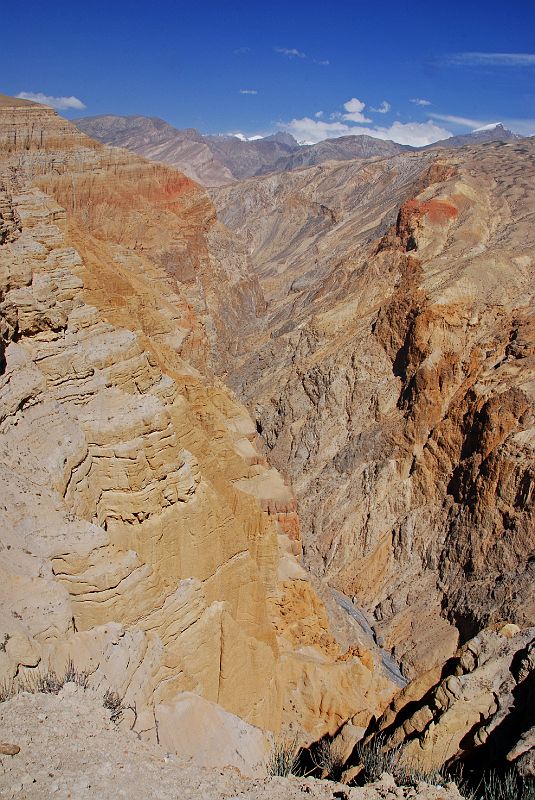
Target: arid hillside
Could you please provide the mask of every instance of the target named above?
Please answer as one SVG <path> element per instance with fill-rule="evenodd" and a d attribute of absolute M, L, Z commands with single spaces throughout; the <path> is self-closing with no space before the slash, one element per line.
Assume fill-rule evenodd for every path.
<path fill-rule="evenodd" d="M 228 380 L 250 407 L 273 462 L 289 477 L 298 495 L 307 564 L 368 611 L 380 636 L 402 661 L 409 676 L 444 662 L 461 643 L 489 624 L 506 619 L 525 626 L 535 619 L 533 584 L 534 354 L 533 300 L 534 292 L 535 140 L 516 143 L 485 145 L 448 154 L 410 154 L 379 161 L 330 165 L 252 180 L 212 191 L 220 217 L 246 244 L 268 306 L 252 335 L 244 338 Z"/>
<path fill-rule="evenodd" d="M 330 165 L 262 178 L 212 192 L 220 218 L 245 242 L 268 308 L 241 346 L 227 380 L 250 407 L 272 462 L 288 477 L 297 494 L 306 563 L 321 578 L 364 610 L 377 639 L 413 679 L 378 728 L 427 769 L 462 756 L 481 766 L 517 761 L 526 774 L 533 774 L 533 721 L 526 709 L 533 706 L 535 593 L 534 444 L 535 335 L 534 318 L 535 140 L 489 145 L 453 153 L 404 155 L 382 161 Z"/>

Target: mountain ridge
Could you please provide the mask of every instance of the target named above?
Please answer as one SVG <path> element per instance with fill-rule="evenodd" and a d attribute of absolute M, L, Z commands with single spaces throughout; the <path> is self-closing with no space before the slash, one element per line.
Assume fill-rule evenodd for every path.
<path fill-rule="evenodd" d="M 499 124 L 492 128 L 452 137 L 420 148 L 404 145 L 363 134 L 348 135 L 324 140 L 314 144 L 299 144 L 290 133 L 283 131 L 250 140 L 231 134 L 220 135 L 204 134 L 193 128 L 178 129 L 158 117 L 105 115 L 74 119 L 74 124 L 85 133 L 111 146 L 124 147 L 146 157 L 161 161 L 184 171 L 188 176 L 209 187 L 224 185 L 237 181 L 281 171 L 288 171 L 331 161 L 346 161 L 356 158 L 368 159 L 389 157 L 403 152 L 458 148 L 467 145 L 495 141 L 513 141 L 520 138 Z"/>

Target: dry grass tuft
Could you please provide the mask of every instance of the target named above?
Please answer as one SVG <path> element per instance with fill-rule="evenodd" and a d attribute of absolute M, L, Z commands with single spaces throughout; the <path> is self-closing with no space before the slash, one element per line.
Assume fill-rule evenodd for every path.
<path fill-rule="evenodd" d="M 266 771 L 269 776 L 279 776 L 286 777 L 290 775 L 300 775 L 300 760 L 301 750 L 298 745 L 297 736 L 290 739 L 280 738 L 275 740 L 271 751 L 266 762 Z"/>

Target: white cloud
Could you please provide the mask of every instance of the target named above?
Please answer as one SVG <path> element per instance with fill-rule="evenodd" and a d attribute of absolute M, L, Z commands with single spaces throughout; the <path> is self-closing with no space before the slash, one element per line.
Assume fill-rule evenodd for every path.
<path fill-rule="evenodd" d="M 486 66 L 509 67 L 535 67 L 535 54 L 531 53 L 505 53 L 483 52 L 463 52 L 450 55 L 445 60 L 448 64 L 463 66 Z"/>
<path fill-rule="evenodd" d="M 279 53 L 286 56 L 290 58 L 299 58 L 303 59 L 306 58 L 306 54 L 303 52 L 295 48 L 291 48 L 275 47 L 275 52 Z"/>
<path fill-rule="evenodd" d="M 388 101 L 384 100 L 379 107 L 375 108 L 370 108 L 371 112 L 384 114 L 388 112 L 391 108 L 391 104 Z"/>
<path fill-rule="evenodd" d="M 429 119 L 425 122 L 412 122 L 404 123 L 397 121 L 388 126 L 373 125 L 367 127 L 362 124 L 373 122 L 364 116 L 365 103 L 354 97 L 343 104 L 344 114 L 338 112 L 330 113 L 325 120 L 322 112 L 315 112 L 314 119 L 309 117 L 295 118 L 287 123 L 279 123 L 277 128 L 289 131 L 301 143 L 314 144 L 325 139 L 351 135 L 365 135 L 402 144 L 414 146 L 424 146 L 452 136 L 450 131 Z M 379 113 L 387 113 L 391 107 L 386 100 L 376 109 L 371 109 Z M 443 116 L 444 121 L 450 121 L 455 118 Z M 478 122 L 470 127 L 477 127 Z"/>
<path fill-rule="evenodd" d="M 226 134 L 220 134 L 226 136 L 231 136 L 237 138 L 243 142 L 252 141 L 258 140 L 264 138 L 263 136 L 259 135 L 247 136 L 240 132 L 234 132 Z"/>
<path fill-rule="evenodd" d="M 256 95 L 258 94 L 258 90 L 254 89 L 241 89 L 240 88 L 239 93 L 243 95 Z"/>
<path fill-rule="evenodd" d="M 451 115 L 447 115 L 429 112 L 429 117 L 437 120 L 454 124 L 473 129 L 485 124 L 485 123 L 479 120 Z"/>
<path fill-rule="evenodd" d="M 388 127 L 374 127 L 374 128 L 351 125 L 341 122 L 329 122 L 305 117 L 300 119 L 294 119 L 287 123 L 280 123 L 279 128 L 290 131 L 300 143 L 314 144 L 325 139 L 351 135 L 366 135 L 385 140 L 391 140 L 400 144 L 416 146 L 423 146 L 449 137 L 453 134 L 446 129 L 438 126 L 430 121 L 423 123 L 402 123 L 397 121 Z"/>
<path fill-rule="evenodd" d="M 344 123 L 340 122 L 328 122 L 321 120 L 315 120 L 308 117 L 298 119 L 294 119 L 287 123 L 280 123 L 279 128 L 286 130 L 292 134 L 300 144 L 314 144 L 328 138 L 333 138 L 346 135 L 353 133 L 355 129 Z"/>
<path fill-rule="evenodd" d="M 365 107 L 365 103 L 356 98 L 352 98 L 343 105 L 347 113 L 342 116 L 344 120 L 356 123 L 364 123 L 371 122 L 371 119 L 365 117 L 362 113 Z"/>
<path fill-rule="evenodd" d="M 235 55 L 239 55 L 246 54 L 250 52 L 251 52 L 251 48 L 247 46 L 243 46 L 238 48 L 233 51 Z"/>
<path fill-rule="evenodd" d="M 58 110 L 74 109 L 81 110 L 85 109 L 86 105 L 81 100 L 74 96 L 50 96 L 42 93 L 26 92 L 20 92 L 17 96 L 17 98 L 31 101 L 49 106 Z"/>
<path fill-rule="evenodd" d="M 419 98 L 413 98 L 409 100 L 411 101 L 410 102 L 415 104 L 419 106 L 428 106 L 432 104 L 430 100 Z"/>
<path fill-rule="evenodd" d="M 382 139 L 389 139 L 397 143 L 417 147 L 424 146 L 445 139 L 450 138 L 453 134 L 448 130 L 438 126 L 430 121 L 423 123 L 409 122 L 411 123 L 402 123 L 397 121 L 387 128 L 364 129 L 360 128 L 358 132 L 364 132 L 371 136 Z"/>
<path fill-rule="evenodd" d="M 324 59 L 320 60 L 314 60 L 314 63 L 322 66 L 326 66 L 330 65 L 330 61 L 327 59 Z"/>

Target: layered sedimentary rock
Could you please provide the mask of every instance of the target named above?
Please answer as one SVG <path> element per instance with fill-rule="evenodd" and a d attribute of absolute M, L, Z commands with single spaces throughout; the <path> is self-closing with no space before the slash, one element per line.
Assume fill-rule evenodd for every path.
<path fill-rule="evenodd" d="M 428 773 L 446 764 L 462 761 L 465 769 L 482 771 L 492 766 L 496 769 L 515 765 L 522 776 L 535 776 L 534 760 L 533 710 L 535 699 L 535 627 L 521 631 L 518 626 L 508 623 L 492 629 L 486 629 L 464 645 L 455 658 L 450 660 L 442 669 L 429 672 L 414 681 L 398 695 L 375 727 L 371 740 L 378 737 L 390 747 L 402 748 L 403 760 L 417 770 Z M 359 760 L 356 753 L 349 761 Z"/>
<path fill-rule="evenodd" d="M 477 747 L 515 719 L 518 687 L 532 687 L 529 630 L 535 616 L 533 587 L 534 365 L 533 278 L 534 142 L 530 140 L 439 154 L 429 152 L 323 166 L 244 182 L 212 192 L 219 214 L 203 189 L 172 169 L 96 144 L 46 108 L 7 99 L 0 110 L 0 383 L 3 535 L 0 676 L 21 683 L 37 670 L 63 669 L 70 659 L 89 673 L 93 687 L 114 687 L 136 711 L 135 730 L 148 736 L 173 728 L 174 710 L 190 692 L 254 725 L 274 730 L 293 722 L 309 742 L 347 722 L 361 733 L 392 697 L 397 658 L 413 682 L 381 724 L 409 742 L 425 767 L 440 750 L 445 759 L 463 756 L 473 714 L 480 713 Z M 530 769 L 533 733 L 522 721 L 505 757 Z M 300 562 L 301 548 L 316 578 L 312 581 Z M 354 630 L 372 631 L 374 643 Z"/>
<path fill-rule="evenodd" d="M 258 179 L 212 192 L 221 218 L 245 241 L 268 303 L 267 312 L 236 358 L 229 380 L 250 406 L 274 464 L 290 478 L 297 493 L 307 562 L 332 585 L 354 599 L 371 617 L 377 633 L 402 661 L 407 675 L 414 676 L 445 662 L 459 646 L 488 625 L 508 620 L 524 628 L 535 620 L 533 584 L 534 354 L 533 302 L 534 280 L 534 140 L 443 153 L 403 155 L 384 161 L 332 165 Z"/>
<path fill-rule="evenodd" d="M 294 495 L 255 447 L 256 430 L 248 412 L 213 374 L 212 366 L 224 367 L 232 353 L 226 345 L 264 301 L 241 248 L 217 220 L 211 202 L 202 189 L 179 173 L 89 141 L 48 108 L 5 101 L 0 112 L 0 317 L 1 325 L 0 426 L 2 557 L 0 677 L 6 685 L 22 686 L 35 672 L 62 671 L 71 660 L 78 670 L 88 671 L 91 686 L 114 689 L 135 711 L 135 731 L 154 738 L 161 719 L 170 731 L 177 696 L 190 691 L 261 728 L 276 730 L 292 721 L 309 741 L 336 727 L 359 710 L 365 719 L 382 708 L 395 690 L 378 664 L 338 645 L 324 610 L 299 562 L 300 542 Z"/>

